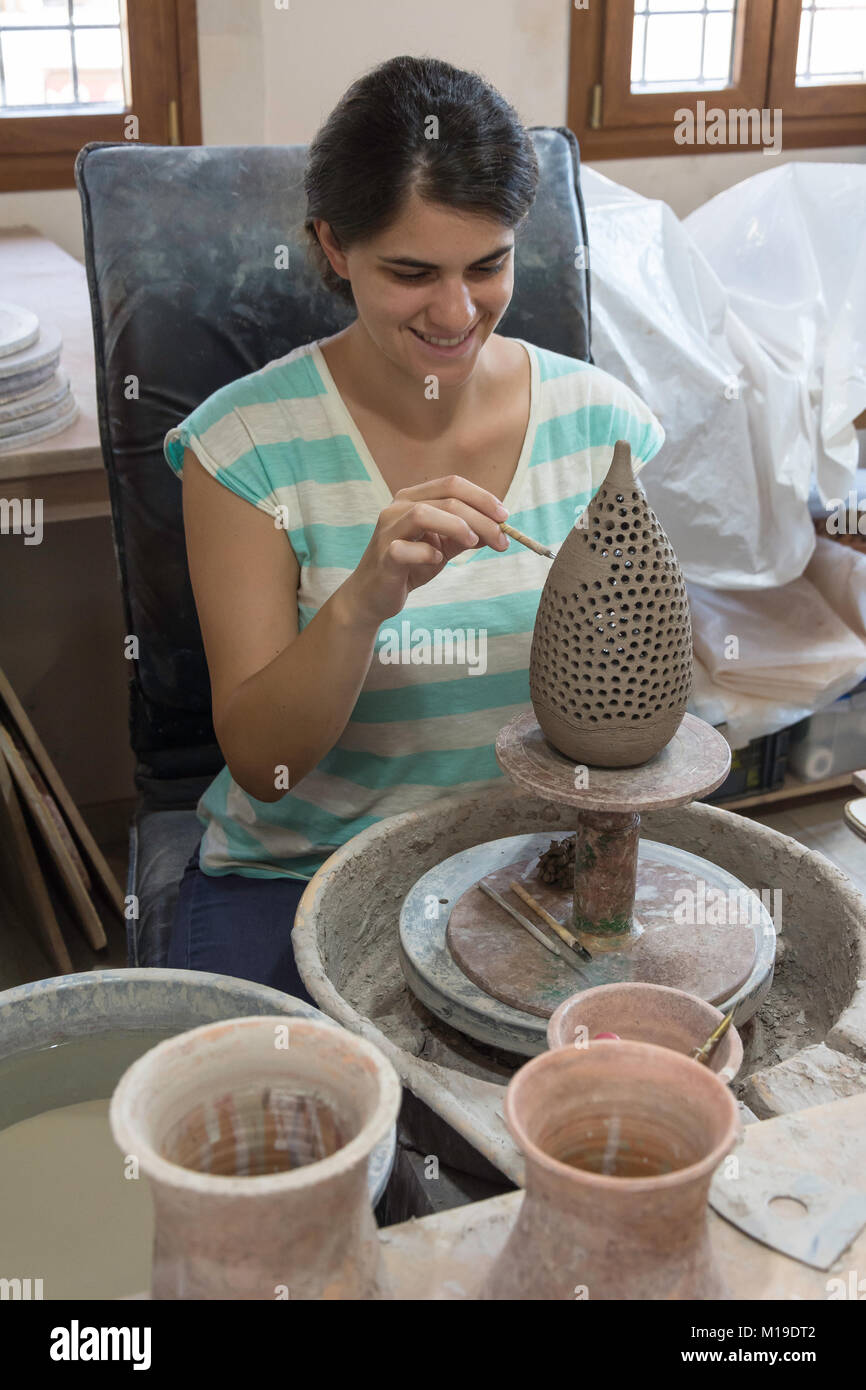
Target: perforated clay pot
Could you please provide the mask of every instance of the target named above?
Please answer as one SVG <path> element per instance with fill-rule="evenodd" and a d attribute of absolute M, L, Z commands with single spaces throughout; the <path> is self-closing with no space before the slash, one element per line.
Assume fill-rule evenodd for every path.
<path fill-rule="evenodd" d="M 629 444 L 618 440 L 605 481 L 560 548 L 550 570 L 538 607 L 530 658 L 530 696 L 537 720 L 549 743 L 578 764 L 601 767 L 635 766 L 647 762 L 671 740 L 680 724 L 691 691 L 693 662 L 691 623 L 685 583 L 673 549 L 633 474 Z"/>

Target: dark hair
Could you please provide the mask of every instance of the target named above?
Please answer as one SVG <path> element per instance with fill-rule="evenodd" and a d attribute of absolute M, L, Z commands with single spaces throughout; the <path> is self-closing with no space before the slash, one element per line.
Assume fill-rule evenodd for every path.
<path fill-rule="evenodd" d="M 326 286 L 352 304 L 351 284 L 334 272 L 318 240 L 313 223 L 318 218 L 327 221 L 342 249 L 373 237 L 395 221 L 412 189 L 426 201 L 489 217 L 514 230 L 525 219 L 533 203 L 538 180 L 538 166 L 532 139 L 511 105 L 478 74 L 430 57 L 398 56 L 379 65 L 351 84 L 311 143 L 304 177 L 307 211 L 304 227 L 312 260 Z M 438 119 L 438 139 L 425 137 L 430 116 Z"/>

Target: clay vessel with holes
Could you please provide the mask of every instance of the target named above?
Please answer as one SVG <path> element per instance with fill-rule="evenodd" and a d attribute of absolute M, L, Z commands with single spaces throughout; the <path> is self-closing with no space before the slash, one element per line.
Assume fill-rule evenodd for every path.
<path fill-rule="evenodd" d="M 678 729 L 691 691 L 693 658 L 690 613 L 684 580 L 672 547 L 633 475 L 629 443 L 618 441 L 603 484 L 561 546 L 549 572 L 540 601 L 532 641 L 529 677 L 532 706 L 542 731 L 553 746 L 576 763 L 605 768 L 641 765 L 653 757 L 669 742 Z"/>
<path fill-rule="evenodd" d="M 737 1104 L 727 1085 L 709 1069 L 666 1047 L 624 1040 L 565 1047 L 536 1057 L 517 1072 L 507 1088 L 504 1110 L 508 1128 L 526 1160 L 526 1190 L 511 1234 L 480 1290 L 481 1299 L 522 1300 L 712 1300 L 730 1298 L 710 1244 L 707 1213 L 708 1194 L 713 1174 L 734 1146 L 740 1129 Z"/>

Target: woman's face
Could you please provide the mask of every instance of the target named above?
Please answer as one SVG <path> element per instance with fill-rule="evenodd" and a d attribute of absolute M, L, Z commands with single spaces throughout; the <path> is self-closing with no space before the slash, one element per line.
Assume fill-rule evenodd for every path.
<path fill-rule="evenodd" d="M 333 243 L 327 222 L 317 222 L 318 233 L 335 271 L 351 281 L 359 318 L 370 337 L 389 360 L 419 382 L 434 374 L 444 386 L 459 385 L 471 376 L 482 347 L 506 311 L 513 292 L 513 230 L 484 217 L 424 202 L 413 192 L 399 220 L 375 238 L 341 253 Z"/>

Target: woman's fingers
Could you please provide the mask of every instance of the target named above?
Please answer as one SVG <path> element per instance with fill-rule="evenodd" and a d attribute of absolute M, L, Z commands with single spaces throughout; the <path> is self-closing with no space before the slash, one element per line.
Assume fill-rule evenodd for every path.
<path fill-rule="evenodd" d="M 484 514 L 457 499 L 448 497 L 432 502 L 417 500 L 408 504 L 404 499 L 401 503 L 403 509 L 394 518 L 389 527 L 403 537 L 413 539 L 429 531 L 435 531 L 441 538 L 453 541 L 462 551 L 485 543 L 496 549 L 506 549 L 508 544 L 497 523 Z"/>
<path fill-rule="evenodd" d="M 494 494 L 461 476 L 453 474 L 398 491 L 395 495 L 395 501 L 416 502 L 430 502 L 464 516 L 468 523 L 480 536 L 481 542 L 497 549 L 507 549 L 508 540 L 503 538 L 498 524 L 507 518 L 509 512 Z"/>
<path fill-rule="evenodd" d="M 453 474 L 425 482 L 399 491 L 394 497 L 421 501 L 439 498 L 454 497 L 488 515 L 494 520 L 499 521 L 507 519 L 508 511 L 495 495 L 460 475 Z"/>
<path fill-rule="evenodd" d="M 385 553 L 388 560 L 397 568 L 409 566 L 439 566 L 446 562 L 446 557 L 443 552 L 428 541 L 419 540 L 415 541 L 397 538 L 391 541 Z"/>

